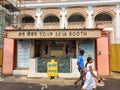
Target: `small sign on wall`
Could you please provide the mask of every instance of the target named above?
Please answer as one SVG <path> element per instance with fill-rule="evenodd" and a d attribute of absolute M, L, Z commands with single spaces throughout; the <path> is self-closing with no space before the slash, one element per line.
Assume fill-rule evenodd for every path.
<path fill-rule="evenodd" d="M 61 50 L 51 50 L 51 56 L 60 57 L 64 56 L 63 55 L 63 51 Z"/>
<path fill-rule="evenodd" d="M 58 75 L 58 62 L 57 62 L 53 59 L 51 59 L 51 61 L 47 63 L 47 73 L 48 77 L 57 77 Z"/>

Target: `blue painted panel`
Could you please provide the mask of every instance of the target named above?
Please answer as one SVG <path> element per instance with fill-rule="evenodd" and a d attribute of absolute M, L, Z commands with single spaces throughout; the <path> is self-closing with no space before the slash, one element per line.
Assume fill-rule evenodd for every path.
<path fill-rule="evenodd" d="M 18 51 L 17 49 L 18 53 L 18 57 L 17 66 L 19 68 L 28 68 L 29 67 L 28 64 L 29 66 L 30 54 L 30 40 L 21 40 L 23 41 L 19 40 L 18 41 Z"/>
<path fill-rule="evenodd" d="M 85 63 L 87 62 L 87 57 L 90 56 L 94 59 L 95 59 L 95 40 L 88 40 L 84 41 L 80 41 L 79 44 L 79 50 L 82 49 L 86 52 L 85 53 L 83 57 L 84 57 Z M 94 60 L 93 67 L 95 70 L 95 62 Z"/>

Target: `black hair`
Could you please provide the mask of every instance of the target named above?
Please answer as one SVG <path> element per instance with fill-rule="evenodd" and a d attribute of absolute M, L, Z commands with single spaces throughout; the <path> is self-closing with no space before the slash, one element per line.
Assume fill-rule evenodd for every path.
<path fill-rule="evenodd" d="M 89 62 L 92 58 L 93 57 L 87 57 L 87 63 L 85 64 L 85 68 Z"/>
<path fill-rule="evenodd" d="M 89 62 L 92 58 L 93 57 L 87 57 L 87 62 Z"/>
<path fill-rule="evenodd" d="M 85 52 L 82 48 L 79 52 L 82 54 Z"/>

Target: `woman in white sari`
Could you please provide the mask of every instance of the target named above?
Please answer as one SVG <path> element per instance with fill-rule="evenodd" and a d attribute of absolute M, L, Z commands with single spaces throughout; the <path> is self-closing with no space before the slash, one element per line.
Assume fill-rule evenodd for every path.
<path fill-rule="evenodd" d="M 92 57 L 88 57 L 87 60 L 87 62 L 85 66 L 86 68 L 86 74 L 85 78 L 86 76 L 84 83 L 84 84 L 81 89 L 82 90 L 96 90 L 96 84 L 94 78 L 94 77 L 98 79 L 99 79 L 93 72 L 92 65 L 90 65 L 94 62 L 93 61 Z"/>

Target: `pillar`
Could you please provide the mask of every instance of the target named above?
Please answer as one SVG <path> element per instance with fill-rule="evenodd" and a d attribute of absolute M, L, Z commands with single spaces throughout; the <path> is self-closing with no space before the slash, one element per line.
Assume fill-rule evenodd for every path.
<path fill-rule="evenodd" d="M 93 26 L 92 16 L 93 12 L 93 7 L 92 6 L 88 6 L 88 9 L 87 7 L 86 11 L 88 15 L 87 22 L 87 28 L 93 28 Z"/>
<path fill-rule="evenodd" d="M 120 44 L 120 6 L 118 5 L 116 5 L 116 38 L 115 43 Z"/>
<path fill-rule="evenodd" d="M 13 25 L 16 26 L 17 26 L 17 22 L 18 24 L 17 19 L 18 12 L 13 12 L 14 16 L 14 18 Z"/>
<path fill-rule="evenodd" d="M 65 7 L 62 7 L 60 12 L 61 14 L 60 27 L 61 29 L 65 29 L 66 28 L 66 24 L 67 22 L 66 17 L 67 11 Z"/>
<path fill-rule="evenodd" d="M 42 13 L 41 8 L 37 8 L 36 11 L 36 19 L 37 17 L 36 22 L 36 29 L 41 29 L 42 28 L 42 24 L 41 15 Z"/>
<path fill-rule="evenodd" d="M 79 50 L 78 45 L 78 40 L 76 40 L 76 56 L 77 58 L 79 54 L 77 53 L 79 53 L 78 50 Z"/>

